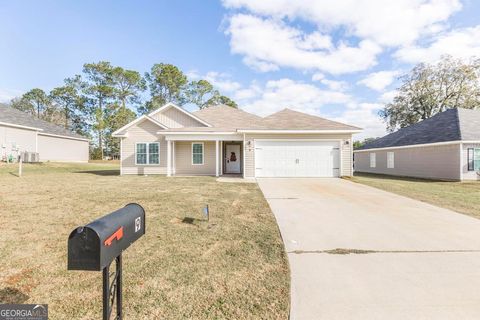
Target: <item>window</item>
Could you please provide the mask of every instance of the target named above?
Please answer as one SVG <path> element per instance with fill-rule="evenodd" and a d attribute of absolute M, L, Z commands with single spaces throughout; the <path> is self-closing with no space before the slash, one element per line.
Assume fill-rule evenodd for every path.
<path fill-rule="evenodd" d="M 192 143 L 192 165 L 203 165 L 204 163 L 204 145 L 203 143 L 199 143 L 195 142 L 197 143 Z"/>
<path fill-rule="evenodd" d="M 376 154 L 374 153 L 370 153 L 370 166 L 371 168 L 375 168 L 376 166 Z"/>
<path fill-rule="evenodd" d="M 394 152 L 387 152 L 387 168 L 394 168 Z"/>
<path fill-rule="evenodd" d="M 468 160 L 468 171 L 480 171 L 480 148 L 470 148 L 467 150 Z"/>
<path fill-rule="evenodd" d="M 146 165 L 159 164 L 159 143 L 137 143 L 136 146 L 136 156 L 135 160 L 137 165 Z"/>

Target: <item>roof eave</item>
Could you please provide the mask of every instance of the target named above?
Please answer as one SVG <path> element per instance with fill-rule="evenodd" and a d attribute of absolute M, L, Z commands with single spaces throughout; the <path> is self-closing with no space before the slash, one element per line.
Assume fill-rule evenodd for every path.
<path fill-rule="evenodd" d="M 329 130 L 310 130 L 282 129 L 238 129 L 237 132 L 242 133 L 290 133 L 294 134 L 296 133 L 300 134 L 317 133 L 323 133 L 327 134 L 336 133 L 359 133 L 363 131 L 359 129 L 351 129 Z"/>

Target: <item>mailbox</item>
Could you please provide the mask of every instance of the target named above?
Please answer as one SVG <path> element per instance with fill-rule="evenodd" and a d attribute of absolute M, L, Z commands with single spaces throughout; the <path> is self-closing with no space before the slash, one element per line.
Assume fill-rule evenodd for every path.
<path fill-rule="evenodd" d="M 139 204 L 131 203 L 122 208 L 92 222 L 83 227 L 79 227 L 71 232 L 68 241 L 68 270 L 82 270 L 101 271 L 106 267 L 127 248 L 140 237 L 145 234 L 145 211 Z"/>
<path fill-rule="evenodd" d="M 145 234 L 145 211 L 139 204 L 131 203 L 122 208 L 96 220 L 82 227 L 78 227 L 70 233 L 68 240 L 68 270 L 77 270 L 102 271 L 103 275 L 103 292 L 102 296 L 103 304 L 103 320 L 109 320 L 113 310 L 112 306 L 116 300 L 116 309 L 115 320 L 122 320 L 122 252 L 143 235 Z M 110 264 L 115 260 L 116 268 L 111 282 Z"/>

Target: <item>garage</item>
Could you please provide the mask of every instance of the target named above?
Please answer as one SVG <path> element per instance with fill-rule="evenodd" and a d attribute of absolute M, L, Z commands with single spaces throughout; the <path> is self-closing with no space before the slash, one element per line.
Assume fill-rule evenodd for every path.
<path fill-rule="evenodd" d="M 255 177 L 338 177 L 340 174 L 340 160 L 339 141 L 311 141 L 289 140 L 255 140 Z"/>

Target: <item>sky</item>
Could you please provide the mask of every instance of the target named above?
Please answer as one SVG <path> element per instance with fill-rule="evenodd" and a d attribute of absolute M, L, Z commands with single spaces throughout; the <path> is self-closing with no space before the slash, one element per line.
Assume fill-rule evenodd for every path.
<path fill-rule="evenodd" d="M 98 1 L 0 0 L 0 102 L 5 102 L 33 88 L 40 88 L 46 91 L 63 84 L 63 79 L 81 73 L 83 63 L 103 61 L 145 73 L 156 63 L 170 63 L 179 67 L 192 80 L 203 78 L 208 80 L 222 93 L 234 99 L 242 109 L 263 116 L 288 108 L 359 126 L 365 130 L 356 139 L 385 135 L 385 125 L 377 112 L 395 96 L 395 90 L 400 84 L 399 77 L 421 62 L 434 63 L 445 53 L 465 60 L 480 55 L 480 1 L 466 0 L 334 0 L 224 0 L 128 1 L 122 0 Z"/>

